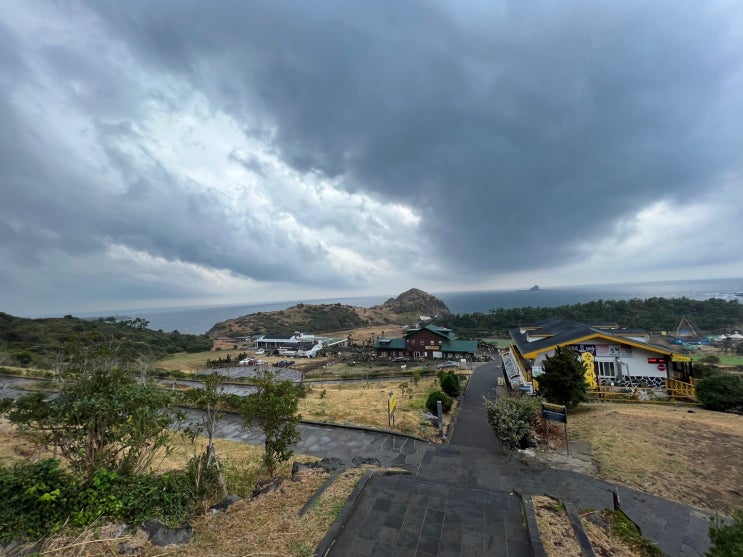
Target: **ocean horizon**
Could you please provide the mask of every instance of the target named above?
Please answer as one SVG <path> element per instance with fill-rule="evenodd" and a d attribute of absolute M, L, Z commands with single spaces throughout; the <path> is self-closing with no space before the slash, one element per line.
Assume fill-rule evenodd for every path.
<path fill-rule="evenodd" d="M 445 292 L 429 292 L 444 302 L 452 313 L 486 313 L 497 308 L 538 307 L 553 307 L 602 300 L 612 300 L 645 299 L 655 297 L 703 300 L 714 298 L 743 301 L 736 293 L 743 293 L 743 278 L 727 279 L 687 280 L 558 287 L 542 287 L 537 291 L 530 291 L 530 286 L 523 289 Z M 218 322 L 257 312 L 276 311 L 301 303 L 310 304 L 333 303 L 363 307 L 379 305 L 401 293 L 386 295 L 293 300 L 258 304 L 243 304 L 188 307 L 171 307 L 144 309 L 126 309 L 105 311 L 72 313 L 77 317 L 90 318 L 116 316 L 120 318 L 140 317 L 149 320 L 151 329 L 169 331 L 177 330 L 183 333 L 200 334 L 205 333 Z"/>

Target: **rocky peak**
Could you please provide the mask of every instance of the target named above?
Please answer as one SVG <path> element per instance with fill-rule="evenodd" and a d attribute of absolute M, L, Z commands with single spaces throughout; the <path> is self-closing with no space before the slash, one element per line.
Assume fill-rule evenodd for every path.
<path fill-rule="evenodd" d="M 390 309 L 398 313 L 407 313 L 414 312 L 420 315 L 432 316 L 437 315 L 447 315 L 451 313 L 442 300 L 421 290 L 412 288 L 407 291 L 402 293 L 396 298 L 390 298 L 380 306 L 376 307 Z"/>

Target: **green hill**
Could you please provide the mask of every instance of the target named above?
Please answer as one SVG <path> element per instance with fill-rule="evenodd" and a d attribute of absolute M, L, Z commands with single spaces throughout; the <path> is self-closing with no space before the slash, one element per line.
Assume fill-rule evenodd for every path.
<path fill-rule="evenodd" d="M 212 340 L 205 335 L 182 334 L 176 331 L 167 333 L 148 329 L 146 320 L 138 318 L 132 320 L 118 321 L 113 317 L 89 320 L 72 317 L 35 319 L 21 318 L 0 312 L 0 365 L 17 365 L 50 368 L 50 362 L 61 351 L 68 351 L 74 344 L 87 344 L 95 342 L 107 342 L 117 348 L 119 356 L 124 359 L 135 359 L 139 354 L 151 352 L 155 357 L 180 352 L 197 352 L 211 349 Z"/>

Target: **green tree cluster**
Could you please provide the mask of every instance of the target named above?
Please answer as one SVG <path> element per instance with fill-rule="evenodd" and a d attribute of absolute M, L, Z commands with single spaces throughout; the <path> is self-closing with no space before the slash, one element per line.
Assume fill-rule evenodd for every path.
<path fill-rule="evenodd" d="M 684 315 L 704 332 L 715 333 L 734 330 L 743 326 L 743 305 L 734 300 L 712 299 L 701 301 L 684 298 L 663 298 L 655 297 L 646 299 L 618 300 L 599 300 L 586 303 L 551 307 L 498 308 L 486 313 L 479 312 L 449 315 L 439 319 L 438 323 L 456 330 L 460 336 L 476 337 L 494 334 L 505 334 L 509 330 L 524 324 L 535 323 L 557 316 L 588 324 L 599 322 L 614 321 L 625 327 L 634 327 L 652 331 L 674 331 Z"/>
<path fill-rule="evenodd" d="M 53 368 L 53 362 L 61 353 L 68 357 L 72 343 L 87 345 L 108 341 L 118 345 L 118 355 L 122 358 L 131 361 L 143 353 L 150 352 L 158 357 L 178 352 L 196 352 L 209 350 L 213 344 L 212 339 L 205 335 L 183 334 L 177 331 L 167 332 L 149 330 L 147 320 L 139 318 L 119 322 L 113 318 L 105 318 L 94 320 L 85 320 L 69 316 L 61 318 L 27 319 L 0 312 L 0 352 L 10 355 L 10 363 L 18 365 L 31 365 L 45 369 Z"/>

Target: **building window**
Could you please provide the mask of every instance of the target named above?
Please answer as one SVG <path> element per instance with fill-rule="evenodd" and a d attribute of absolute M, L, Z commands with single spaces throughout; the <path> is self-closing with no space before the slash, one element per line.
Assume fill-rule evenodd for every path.
<path fill-rule="evenodd" d="M 442 345 L 443 343 L 442 339 L 441 341 L 440 339 L 438 342 L 439 345 Z"/>
<path fill-rule="evenodd" d="M 425 346 L 425 341 L 423 340 L 421 340 L 420 343 L 421 346 Z"/>
<path fill-rule="evenodd" d="M 614 379 L 616 375 L 615 368 L 615 363 L 611 361 L 607 362 L 596 362 L 597 366 L 597 374 L 599 378 Z"/>

